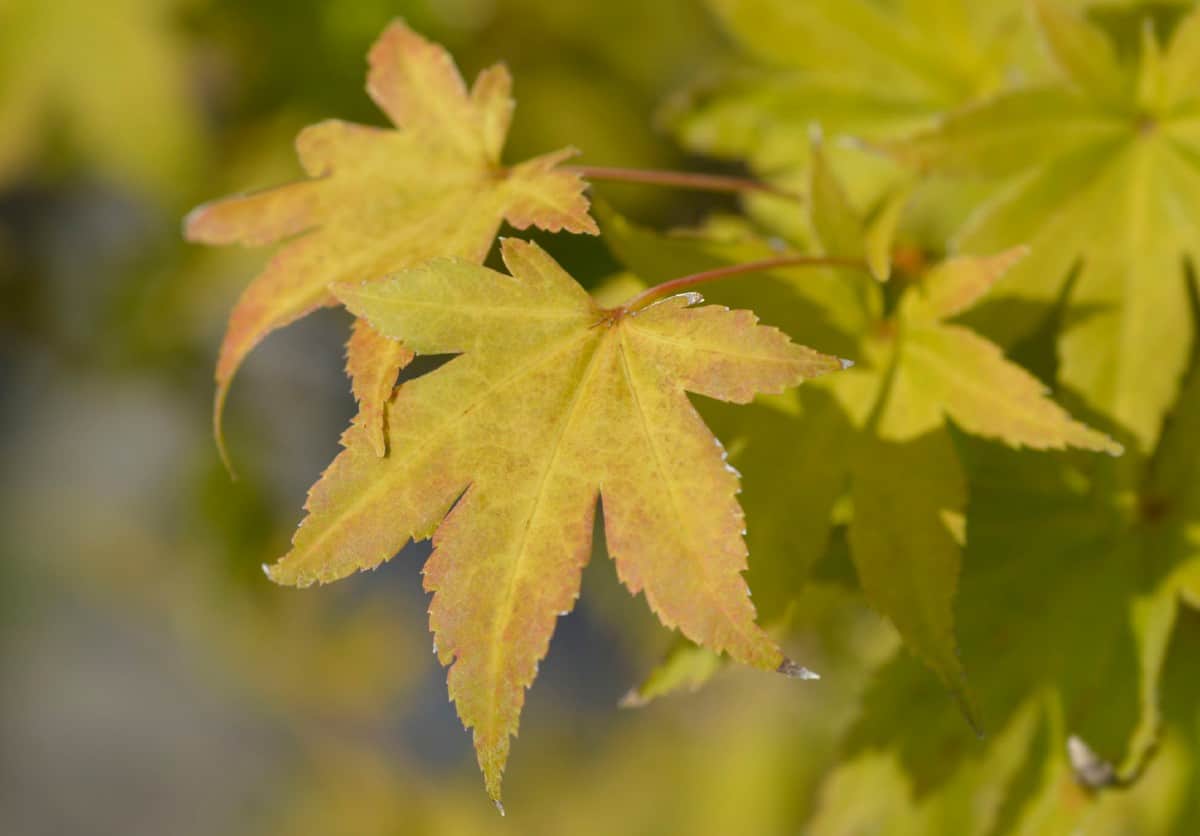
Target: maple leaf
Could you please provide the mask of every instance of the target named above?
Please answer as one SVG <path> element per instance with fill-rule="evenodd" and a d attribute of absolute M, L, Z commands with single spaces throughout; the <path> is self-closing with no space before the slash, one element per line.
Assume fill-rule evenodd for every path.
<path fill-rule="evenodd" d="M 990 729 L 1006 729 L 1025 711 L 1042 716 L 1050 752 L 1066 752 L 1068 737 L 1078 737 L 1123 782 L 1140 773 L 1161 734 L 1160 675 L 1182 596 L 1200 568 L 1200 550 L 1187 540 L 1198 519 L 1190 488 L 1164 513 L 1154 499 L 1174 480 L 1163 471 L 1195 470 L 1194 423 L 1200 403 L 1200 387 L 1193 381 L 1151 470 L 1137 502 L 1130 502 L 1120 464 L 1026 457 L 977 443 L 968 444 L 966 460 L 975 485 L 968 523 L 969 537 L 958 606 L 958 635 L 964 658 L 987 660 L 973 668 L 972 679 L 982 716 Z M 853 758 L 881 749 L 891 752 L 907 767 L 919 796 L 954 792 L 959 766 L 994 748 L 946 720 L 923 676 L 906 660 L 898 658 L 880 670 L 866 697 L 862 714 L 847 746 Z M 1059 779 L 1053 769 L 1045 776 L 1050 787 L 1028 786 L 1021 791 L 1055 793 Z M 912 722 L 901 727 L 882 718 L 902 709 Z"/>
<path fill-rule="evenodd" d="M 447 52 L 397 21 L 389 26 L 369 52 L 368 94 L 396 126 L 396 131 L 331 120 L 307 127 L 296 139 L 297 154 L 309 179 L 200 206 L 187 217 L 184 230 L 189 240 L 213 244 L 240 243 L 253 246 L 285 241 L 263 272 L 252 281 L 234 308 L 218 361 L 215 413 L 217 421 L 232 377 L 250 350 L 268 333 L 334 301 L 329 285 L 375 277 L 440 256 L 452 255 L 482 263 L 503 220 L 521 230 L 528 227 L 596 234 L 581 178 L 556 166 L 575 151 L 561 150 L 506 168 L 499 163 L 513 108 L 510 73 L 500 64 L 482 71 L 469 91 Z M 372 379 L 354 386 L 367 414 L 377 416 L 390 389 L 377 384 L 397 370 L 398 349 L 374 352 L 380 344 L 364 336 L 349 343 L 349 368 Z M 382 453 L 382 430 L 377 430 L 376 447 Z"/>
<path fill-rule="evenodd" d="M 931 821 L 927 816 L 963 816 L 954 832 L 1073 832 L 1084 822 L 1105 820 L 1114 800 L 1158 786 L 1173 757 L 1168 750 L 1196 728 L 1164 728 L 1164 724 L 1194 721 L 1195 615 L 1181 604 L 1194 601 L 1200 570 L 1200 492 L 1195 479 L 1200 449 L 1195 427 L 1200 415 L 1200 367 L 1194 367 L 1151 461 L 1019 456 L 992 444 L 964 441 L 964 461 L 975 485 L 958 607 L 958 636 L 965 659 L 986 659 L 971 674 L 982 716 L 994 733 L 980 740 L 946 717 L 939 695 L 916 665 L 899 656 L 877 671 L 844 747 L 847 758 L 827 779 L 821 820 L 840 820 L 836 798 L 876 792 L 888 800 L 855 818 L 861 828 L 884 820 Z M 991 770 L 990 764 L 1008 764 L 1002 775 Z M 1102 793 L 1109 785 L 1122 787 L 1122 793 Z"/>
<path fill-rule="evenodd" d="M 780 331 L 758 324 L 752 313 L 711 306 L 696 307 L 696 294 L 678 295 L 633 312 L 603 310 L 538 246 L 506 238 L 501 251 L 512 277 L 463 260 L 440 260 L 375 281 L 334 287 L 339 300 L 378 331 L 422 354 L 458 354 L 445 367 L 401 385 L 387 409 L 388 457 L 377 457 L 365 429 L 355 424 L 343 437 L 344 450 L 313 488 L 291 551 L 268 570 L 276 582 L 298 585 L 332 581 L 390 559 L 408 540 L 433 536 L 434 551 L 424 569 L 437 655 L 449 668 L 449 692 L 474 740 L 490 795 L 498 800 L 500 779 L 523 700 L 547 649 L 556 618 L 572 608 L 589 553 L 596 499 L 602 496 L 606 541 L 624 585 L 642 593 L 662 621 L 697 642 L 757 668 L 790 670 L 777 645 L 758 626 L 741 572 L 747 567 L 737 477 L 725 463 L 722 449 L 684 395 L 685 390 L 738 403 L 841 367 L 836 359 L 793 344 Z"/>
<path fill-rule="evenodd" d="M 1143 454 L 1151 451 L 1187 363 L 1194 332 L 1184 263 L 1200 254 L 1199 155 L 1196 113 L 1200 102 L 1200 9 L 1181 19 L 1164 49 L 1147 18 L 1135 68 L 1122 64 L 1108 39 L 1091 22 L 1047 0 L 1034 3 L 1043 38 L 1061 73 L 1057 82 L 1013 90 L 949 118 L 934 131 L 897 145 L 897 155 L 930 171 L 975 175 L 993 182 L 992 197 L 962 232 L 955 246 L 962 251 L 986 251 L 1026 241 L 1033 255 L 999 286 L 993 311 L 981 311 L 975 322 L 1007 344 L 1035 329 L 1039 320 L 1002 301 L 1030 302 L 1023 309 L 1042 311 L 1065 291 L 1072 314 L 1058 340 L 1059 380 L 1129 431 Z"/>
<path fill-rule="evenodd" d="M 742 59 L 733 69 L 693 85 L 668 108 L 665 119 L 682 145 L 697 153 L 747 162 L 759 175 L 791 190 L 807 185 L 810 150 L 806 140 L 815 125 L 830 136 L 875 140 L 898 137 L 932 124 L 941 114 L 993 92 L 1002 81 L 1009 56 L 1025 51 L 1020 2 L 973 3 L 962 0 L 920 0 L 891 4 L 860 0 L 706 0 L 710 11 L 742 52 Z M 775 197 L 754 195 L 747 204 L 754 216 L 796 217 Z"/>
<path fill-rule="evenodd" d="M 1079 448 L 1117 453 L 1122 449 L 1108 437 L 1077 422 L 1046 397 L 1046 388 L 1033 376 L 1006 360 L 998 347 L 950 319 L 969 310 L 1023 253 L 1019 249 L 988 258 L 958 257 L 901 279 L 905 284 L 891 313 L 885 311 L 879 282 L 841 270 L 842 290 L 791 269 L 764 271 L 773 281 L 744 281 L 710 289 L 710 295 L 731 304 L 801 310 L 787 330 L 800 334 L 836 325 L 842 336 L 823 342 L 856 359 L 857 366 L 796 393 L 792 404 L 756 405 L 732 417 L 716 406 L 707 412 L 738 445 L 732 462 L 751 477 L 743 501 L 751 516 L 749 543 L 757 559 L 749 579 L 775 606 L 763 616 L 778 617 L 826 543 L 834 505 L 848 486 L 853 512 L 848 531 L 851 552 L 866 598 L 892 621 L 911 648 L 958 695 L 968 716 L 974 715 L 954 638 L 953 600 L 960 566 L 967 481 L 948 430 L 949 422 L 974 435 L 1032 449 Z M 684 257 L 689 270 L 740 259 L 751 244 L 664 238 L 643 231 L 602 211 L 605 238 L 630 270 L 654 276 L 668 270 L 669 259 Z M 836 190 L 836 181 L 816 154 L 812 176 L 825 182 L 815 192 Z M 850 212 L 846 200 L 828 195 L 813 205 L 827 211 Z M 814 223 L 816 229 L 836 229 L 850 239 L 851 223 L 827 218 Z M 771 523 L 790 504 L 788 519 L 802 519 L 795 527 Z M 791 478 L 791 473 L 811 470 L 820 476 L 813 482 Z M 754 575 L 762 569 L 766 579 L 757 587 Z M 864 240 L 843 244 L 865 250 Z M 857 220 L 860 239 L 867 224 Z"/>
<path fill-rule="evenodd" d="M 1064 755 L 1050 760 L 1042 780 L 1014 790 L 1035 815 L 1055 815 L 1065 820 L 1051 830 L 1072 830 L 1083 810 L 1054 801 L 1067 788 L 1081 795 L 1066 755 L 1069 738 L 1077 738 L 1112 775 L 1108 780 L 1124 785 L 1140 775 L 1162 737 L 1163 716 L 1170 713 L 1160 680 L 1183 600 L 1195 603 L 1200 567 L 1200 492 L 1195 479 L 1200 453 L 1195 427 L 1200 417 L 1200 367 L 1194 366 L 1151 461 L 1115 461 L 1017 457 L 992 445 L 968 443 L 965 457 L 976 486 L 968 522 L 969 539 L 959 603 L 959 637 L 965 657 L 987 659 L 972 675 L 989 727 L 1007 729 L 1029 710 L 1042 717 L 1046 750 Z M 961 764 L 992 750 L 996 744 L 976 740 L 942 718 L 935 696 L 912 665 L 899 658 L 879 670 L 847 747 L 854 760 L 883 748 L 904 763 L 920 796 L 954 794 Z M 902 709 L 912 721 L 901 728 L 882 718 Z M 997 597 L 1010 603 L 997 609 Z"/>

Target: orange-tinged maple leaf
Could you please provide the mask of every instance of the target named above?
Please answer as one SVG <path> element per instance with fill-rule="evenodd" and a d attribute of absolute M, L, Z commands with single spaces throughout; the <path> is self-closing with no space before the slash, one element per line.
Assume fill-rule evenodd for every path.
<path fill-rule="evenodd" d="M 388 457 L 376 456 L 368 431 L 356 422 L 343 437 L 344 450 L 313 488 L 291 551 L 267 570 L 274 581 L 301 586 L 331 581 L 390 559 L 408 540 L 434 536 L 434 551 L 424 570 L 426 588 L 435 593 L 430 611 L 437 653 L 450 668 L 448 686 L 464 724 L 471 729 L 489 793 L 498 799 L 500 778 L 525 694 L 549 645 L 556 618 L 570 610 L 579 592 L 581 571 L 590 553 L 594 510 L 602 496 L 606 539 L 622 582 L 634 593 L 641 591 L 662 622 L 701 644 L 758 668 L 792 670 L 777 646 L 758 626 L 742 573 L 747 566 L 737 476 L 726 464 L 723 449 L 693 408 L 684 391 L 741 403 L 840 367 L 838 360 L 794 344 L 778 330 L 758 324 L 751 312 L 697 305 L 697 294 L 676 295 L 635 312 L 605 311 L 538 246 L 508 238 L 501 249 L 511 277 L 463 260 L 440 260 L 378 280 L 334 288 L 349 310 L 419 354 L 458 354 L 445 366 L 401 385 L 387 408 Z"/>
<path fill-rule="evenodd" d="M 187 239 L 212 244 L 264 245 L 288 239 L 244 293 L 233 311 L 218 361 L 215 415 L 217 425 L 230 381 L 247 354 L 266 334 L 334 301 L 329 285 L 372 278 L 440 256 L 451 255 L 482 263 L 503 220 L 520 229 L 530 227 L 596 234 L 582 178 L 555 166 L 574 152 L 564 149 L 506 168 L 499 161 L 513 110 L 510 73 L 501 64 L 482 71 L 469 91 L 447 52 L 397 21 L 390 25 L 370 51 L 367 92 L 397 127 L 395 131 L 331 120 L 308 127 L 297 138 L 296 149 L 309 179 L 256 193 L 228 198 L 196 208 L 184 222 Z M 374 347 L 364 338 L 350 343 L 350 368 L 377 378 L 395 370 L 365 372 L 375 363 L 391 363 L 392 355 L 354 357 L 358 350 Z M 365 412 L 377 412 L 379 403 L 364 404 Z"/>

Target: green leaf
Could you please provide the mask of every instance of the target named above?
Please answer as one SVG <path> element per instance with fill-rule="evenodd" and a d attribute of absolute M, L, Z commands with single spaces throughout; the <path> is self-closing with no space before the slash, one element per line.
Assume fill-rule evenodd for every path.
<path fill-rule="evenodd" d="M 871 605 L 890 619 L 912 650 L 939 675 L 947 687 L 958 697 L 961 707 L 974 726 L 979 726 L 956 647 L 953 605 L 958 579 L 961 547 L 963 542 L 962 517 L 968 490 L 952 443 L 946 431 L 937 430 L 909 442 L 890 442 L 865 436 L 857 448 L 852 477 L 853 519 L 848 530 L 851 552 L 864 592 Z"/>
<path fill-rule="evenodd" d="M 1037 770 L 1043 722 L 1032 704 L 997 734 L 995 745 L 983 756 L 961 766 L 938 794 L 914 792 L 902 765 L 891 752 L 865 751 L 837 766 L 822 785 L 816 814 L 803 831 L 817 836 L 852 833 L 924 834 L 949 832 L 960 836 L 1008 833 L 1003 824 L 1010 809 L 1028 797 L 1020 778 Z"/>
<path fill-rule="evenodd" d="M 967 523 L 968 538 L 957 606 L 958 636 L 986 729 L 1002 728 L 1031 699 L 1046 699 L 1047 710 L 1060 718 L 1054 722 L 1051 751 L 1064 752 L 1068 735 L 1077 735 L 1122 777 L 1137 774 L 1160 730 L 1158 679 L 1175 616 L 1179 591 L 1196 559 L 1196 549 L 1186 545 L 1186 532 L 1195 526 L 1195 510 L 1160 513 L 1152 491 L 1132 506 L 1120 471 L 1128 465 L 1101 459 L 1022 455 L 980 442 L 964 443 L 973 493 Z M 900 728 L 886 720 L 916 705 L 927 706 L 931 695 L 917 668 L 901 657 L 880 672 L 867 698 L 858 727 L 851 735 L 851 751 L 873 748 L 894 749 L 926 793 L 943 785 L 962 761 L 989 748 L 940 715 L 935 704 Z M 1157 460 L 1167 471 L 1195 473 L 1197 445 L 1190 428 L 1178 450 L 1165 445 Z M 1183 400 L 1176 427 L 1195 427 L 1200 396 Z"/>
<path fill-rule="evenodd" d="M 937 12 L 927 8 L 897 9 L 864 0 L 812 0 L 800 4 L 783 0 L 712 0 L 708 3 L 727 30 L 759 62 L 779 69 L 780 90 L 788 94 L 775 112 L 791 110 L 789 125 L 802 115 L 807 94 L 812 113 L 819 117 L 834 112 L 840 104 L 848 117 L 857 112 L 877 126 L 920 120 L 997 82 L 994 41 L 987 38 L 1007 29 L 988 12 L 981 14 L 967 3 L 945 2 Z M 817 91 L 825 92 L 823 108 Z"/>
<path fill-rule="evenodd" d="M 822 387 L 814 385 L 796 391 L 791 399 L 762 399 L 737 410 L 720 403 L 703 404 L 702 411 L 706 419 L 721 436 L 729 440 L 730 462 L 743 475 L 741 502 L 747 514 L 747 547 L 753 556 L 746 576 L 761 618 L 769 625 L 783 620 L 808 579 L 815 563 L 825 554 L 831 532 L 835 505 L 845 493 L 857 439 L 849 420 L 834 397 Z"/>
<path fill-rule="evenodd" d="M 1035 319 L 1015 317 L 999 303 L 1009 299 L 1047 303 L 1056 298 L 1075 267 L 1080 269 L 1068 293 L 1068 321 L 1060 340 L 1060 380 L 1131 435 L 1144 455 L 1153 450 L 1165 413 L 1176 397 L 1194 337 L 1183 265 L 1200 251 L 1200 134 L 1194 114 L 1200 105 L 1200 87 L 1182 88 L 1180 80 L 1193 74 L 1191 51 L 1200 10 L 1193 10 L 1179 25 L 1164 53 L 1142 28 L 1141 69 L 1118 67 L 1111 48 L 1098 30 L 1048 1 L 1037 4 L 1047 39 L 1071 80 L 1069 85 L 1018 90 L 953 116 L 934 131 L 903 144 L 900 156 L 928 169 L 995 178 L 994 197 L 971 222 L 957 244 L 971 253 L 1020 244 L 1031 246 L 1031 258 L 995 289 L 996 313 L 971 320 L 1006 343 L 1035 329 Z M 1138 72 L 1143 80 L 1162 76 L 1163 94 L 1149 95 L 1146 84 L 1132 83 Z"/>

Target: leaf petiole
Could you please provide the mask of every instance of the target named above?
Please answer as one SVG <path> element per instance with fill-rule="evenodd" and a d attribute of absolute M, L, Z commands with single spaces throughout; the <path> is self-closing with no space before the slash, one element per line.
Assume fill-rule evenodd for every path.
<path fill-rule="evenodd" d="M 663 186 L 700 191 L 741 193 L 746 192 L 758 192 L 793 198 L 798 196 L 765 182 L 743 177 L 676 171 L 596 166 L 564 166 L 563 170 L 569 171 L 589 180 L 601 180 Z"/>
<path fill-rule="evenodd" d="M 716 268 L 676 278 L 645 289 L 620 306 L 607 311 L 610 319 L 616 319 L 644 308 L 656 301 L 700 284 L 737 275 L 787 267 L 838 267 L 867 270 L 868 266 L 862 259 L 839 257 L 794 255 L 776 257 Z"/>

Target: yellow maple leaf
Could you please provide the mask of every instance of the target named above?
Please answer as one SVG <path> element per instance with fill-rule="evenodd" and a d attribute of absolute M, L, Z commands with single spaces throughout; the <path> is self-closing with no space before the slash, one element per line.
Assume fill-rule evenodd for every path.
<path fill-rule="evenodd" d="M 602 495 L 606 539 L 622 582 L 634 593 L 642 591 L 660 620 L 696 642 L 756 667 L 794 672 L 773 640 L 759 628 L 742 574 L 747 562 L 736 472 L 726 465 L 723 449 L 686 398 L 685 390 L 740 404 L 840 367 L 839 360 L 797 345 L 744 310 L 697 305 L 697 294 L 679 294 L 638 310 L 603 310 L 545 252 L 533 244 L 507 238 L 501 250 L 512 277 L 460 259 L 443 259 L 378 280 L 334 288 L 349 310 L 419 354 L 458 354 L 445 366 L 401 385 L 387 409 L 388 457 L 375 456 L 366 431 L 357 423 L 343 436 L 344 449 L 312 490 L 291 551 L 267 570 L 273 581 L 301 586 L 335 580 L 390 559 L 407 541 L 434 536 L 434 551 L 424 570 L 426 588 L 435 593 L 430 612 L 439 659 L 450 665 L 449 691 L 474 739 L 490 795 L 498 799 L 500 778 L 524 698 L 559 616 L 572 609 L 590 550 L 595 506 Z"/>
<path fill-rule="evenodd" d="M 516 227 L 597 234 L 580 176 L 555 167 L 575 151 L 564 149 L 508 168 L 499 163 L 513 108 L 510 73 L 500 64 L 482 71 L 469 91 L 448 53 L 397 21 L 388 27 L 369 53 L 368 94 L 399 129 L 390 131 L 331 119 L 306 128 L 296 139 L 297 156 L 310 179 L 200 206 L 184 222 L 187 239 L 212 244 L 262 245 L 288 239 L 244 293 L 233 311 L 218 362 L 215 416 L 218 421 L 230 380 L 250 350 L 268 333 L 334 301 L 328 289 L 332 283 L 369 279 L 440 256 L 451 255 L 482 263 L 503 220 Z M 379 378 L 396 369 L 365 371 L 395 361 L 395 353 L 352 355 L 375 344 L 365 338 L 349 343 L 350 367 Z M 356 394 L 390 395 L 391 386 L 355 385 Z M 380 413 L 382 401 L 366 403 L 366 412 Z M 383 454 L 381 428 L 376 434 L 376 451 Z"/>

